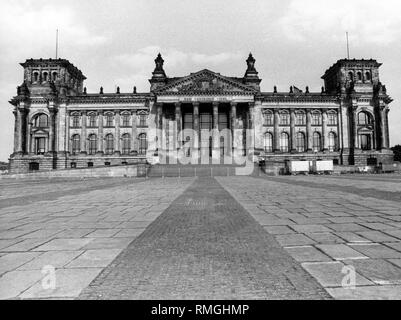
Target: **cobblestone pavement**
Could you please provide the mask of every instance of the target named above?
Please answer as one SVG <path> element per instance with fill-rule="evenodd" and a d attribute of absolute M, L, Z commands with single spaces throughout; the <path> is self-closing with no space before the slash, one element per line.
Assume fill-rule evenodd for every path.
<path fill-rule="evenodd" d="M 146 180 L 121 178 L 114 179 L 62 180 L 32 181 L 23 180 L 11 181 L 0 180 L 0 191 L 3 196 L 3 206 L 0 210 L 0 299 L 31 298 L 74 298 L 109 264 L 154 220 L 167 208 L 174 199 L 182 193 L 194 179 L 188 178 L 163 180 L 159 179 Z M 51 286 L 55 278 L 55 289 Z M 15 198 L 9 200 L 5 195 Z"/>
<path fill-rule="evenodd" d="M 285 252 L 275 240 L 213 178 L 202 177 L 198 179 L 179 197 L 95 279 L 81 295 L 80 299 L 321 299 L 330 297 L 315 280 L 293 259 Z"/>
<path fill-rule="evenodd" d="M 220 177 L 216 178 L 234 197 L 284 248 L 292 256 L 336 299 L 401 299 L 401 213 L 399 191 L 401 184 L 400 175 L 385 175 L 372 177 L 359 175 L 335 177 L 318 176 L 276 177 Z M 355 288 L 342 286 L 348 284 L 352 271 L 356 271 Z"/>
<path fill-rule="evenodd" d="M 371 175 L 271 177 L 241 177 L 141 179 L 115 178 L 94 179 L 0 180 L 0 299 L 60 298 L 67 299 L 81 298 L 100 299 L 117 298 L 160 299 L 199 298 L 284 298 L 330 298 L 346 299 L 365 298 L 374 299 L 401 298 L 401 175 Z M 353 267 L 356 272 L 356 288 L 343 288 L 342 283 Z M 51 267 L 55 268 L 55 288 L 49 288 L 49 278 L 52 274 Z"/>

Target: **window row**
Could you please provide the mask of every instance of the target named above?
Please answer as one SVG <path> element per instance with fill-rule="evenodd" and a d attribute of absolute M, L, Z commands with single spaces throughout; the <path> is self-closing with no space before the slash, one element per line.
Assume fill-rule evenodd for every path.
<path fill-rule="evenodd" d="M 121 153 L 127 155 L 132 151 L 131 138 L 130 134 L 127 133 L 122 135 L 121 139 L 122 143 L 121 149 Z M 115 150 L 115 139 L 113 134 L 107 134 L 104 139 L 105 141 L 105 146 L 104 150 L 105 154 L 113 154 Z M 88 154 L 92 155 L 98 152 L 98 136 L 95 134 L 90 134 L 88 137 Z M 81 152 L 81 138 L 79 134 L 74 134 L 71 139 L 71 150 L 73 154 L 77 154 Z M 147 146 L 147 137 L 145 133 L 140 133 L 137 138 L 139 143 L 138 148 L 138 154 L 146 154 Z"/>
<path fill-rule="evenodd" d="M 51 72 L 45 71 L 41 73 L 38 71 L 34 71 L 33 74 L 32 81 L 35 83 L 45 82 L 52 81 L 56 81 L 58 78 L 58 73 L 55 71 Z"/>
<path fill-rule="evenodd" d="M 311 113 L 311 125 L 316 126 L 322 126 L 322 114 L 317 111 Z M 279 125 L 290 125 L 291 122 L 290 117 L 290 113 L 286 112 L 279 112 Z M 306 125 L 306 113 L 302 111 L 295 113 L 295 125 Z M 264 126 L 274 126 L 274 114 L 271 112 L 265 112 L 264 115 Z M 337 125 L 337 112 L 328 112 L 327 117 L 327 125 L 332 126 Z"/>
<path fill-rule="evenodd" d="M 303 132 L 297 132 L 295 140 L 295 149 L 299 152 L 304 152 L 307 150 L 306 137 Z M 280 151 L 285 152 L 289 152 L 290 141 L 290 137 L 288 133 L 282 132 L 279 137 L 279 147 Z M 312 150 L 315 152 L 321 151 L 323 149 L 321 133 L 314 131 L 312 141 Z M 264 136 L 264 148 L 265 152 L 273 152 L 274 141 L 273 138 L 273 133 L 267 132 Z M 337 150 L 337 134 L 331 131 L 328 135 L 328 150 L 332 152 Z"/>
<path fill-rule="evenodd" d="M 115 114 L 105 114 L 103 117 L 103 125 L 107 127 L 111 127 L 115 126 Z M 87 117 L 87 121 L 86 125 L 89 127 L 97 127 L 99 123 L 99 119 L 98 115 L 94 114 L 89 114 Z M 131 120 L 132 116 L 129 114 L 121 114 L 120 119 L 120 125 L 124 127 L 131 127 Z M 74 113 L 71 117 L 71 121 L 70 125 L 73 127 L 81 127 L 82 123 L 82 117 Z M 148 115 L 139 115 L 137 122 L 137 126 L 147 126 L 147 121 Z"/>
<path fill-rule="evenodd" d="M 372 78 L 371 79 L 371 75 L 370 71 L 364 71 L 366 72 L 360 71 L 348 71 L 347 77 L 349 81 L 351 81 L 366 82 L 364 81 L 370 82 Z"/>

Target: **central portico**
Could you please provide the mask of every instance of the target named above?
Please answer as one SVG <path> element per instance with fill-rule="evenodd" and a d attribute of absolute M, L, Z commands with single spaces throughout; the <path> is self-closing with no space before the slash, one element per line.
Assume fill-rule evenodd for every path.
<path fill-rule="evenodd" d="M 151 80 L 152 90 L 156 97 L 155 110 L 157 130 L 161 133 L 158 137 L 158 151 L 162 151 L 161 154 L 165 154 L 169 151 L 185 148 L 186 155 L 193 154 L 202 158 L 221 158 L 225 156 L 239 154 L 244 156 L 247 152 L 246 130 L 253 129 L 253 111 L 255 103 L 255 96 L 258 92 L 256 88 L 243 83 L 243 78 L 236 78 L 226 77 L 212 71 L 205 69 L 181 78 L 165 79 L 168 83 L 161 83 L 164 72 L 156 72 L 160 56 L 156 60 L 156 69 Z"/>

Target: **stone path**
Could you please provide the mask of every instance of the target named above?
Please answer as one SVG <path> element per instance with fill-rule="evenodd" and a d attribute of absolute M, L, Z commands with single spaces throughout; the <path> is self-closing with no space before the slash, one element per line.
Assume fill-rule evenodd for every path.
<path fill-rule="evenodd" d="M 81 295 L 80 299 L 322 299 L 329 297 L 319 284 L 292 259 L 268 233 L 212 178 L 199 178 L 179 197 L 97 277 Z"/>
<path fill-rule="evenodd" d="M 219 177 L 218 180 L 270 234 L 274 235 L 277 241 L 336 299 L 401 299 L 401 212 L 398 194 L 392 193 L 384 197 L 382 181 L 355 179 L 358 184 L 350 177 L 351 185 L 341 186 L 336 177 L 267 177 L 263 178 L 241 177 Z M 351 271 L 350 266 L 355 272 L 355 288 L 344 287 L 344 278 Z M 376 194 L 372 194 L 370 190 L 376 190 Z"/>

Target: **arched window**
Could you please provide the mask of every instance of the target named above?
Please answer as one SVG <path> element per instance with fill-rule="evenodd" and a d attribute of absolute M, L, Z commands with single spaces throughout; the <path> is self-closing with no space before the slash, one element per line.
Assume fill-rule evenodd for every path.
<path fill-rule="evenodd" d="M 368 70 L 365 74 L 365 80 L 367 81 L 371 81 L 371 76 L 369 71 Z"/>
<path fill-rule="evenodd" d="M 267 132 L 264 135 L 264 148 L 265 152 L 272 152 L 273 150 L 273 135 L 271 133 Z"/>
<path fill-rule="evenodd" d="M 89 146 L 88 150 L 90 155 L 94 155 L 97 151 L 97 138 L 96 134 L 90 134 L 88 140 L 89 138 Z"/>
<path fill-rule="evenodd" d="M 332 132 L 330 132 L 328 136 L 328 150 L 331 152 L 336 151 L 337 147 L 336 138 L 336 133 Z"/>
<path fill-rule="evenodd" d="M 321 136 L 319 132 L 314 132 L 313 135 L 313 151 L 316 152 L 321 150 Z"/>
<path fill-rule="evenodd" d="M 305 125 L 306 121 L 305 113 L 303 112 L 297 112 L 295 115 L 295 121 L 296 125 Z"/>
<path fill-rule="evenodd" d="M 289 150 L 289 136 L 286 132 L 282 132 L 280 136 L 280 150 L 283 152 L 288 152 Z"/>
<path fill-rule="evenodd" d="M 129 127 L 130 125 L 130 115 L 128 114 L 123 114 L 122 117 L 122 126 L 125 127 Z"/>
<path fill-rule="evenodd" d="M 105 151 L 106 154 L 113 154 L 114 150 L 114 138 L 112 134 L 107 134 L 105 138 L 106 142 L 106 146 Z"/>
<path fill-rule="evenodd" d="M 80 125 L 80 116 L 78 114 L 74 114 L 72 118 L 72 127 L 79 127 Z"/>
<path fill-rule="evenodd" d="M 280 125 L 289 125 L 290 123 L 289 115 L 288 112 L 283 112 L 281 113 L 280 114 Z"/>
<path fill-rule="evenodd" d="M 113 114 L 109 114 L 111 113 L 107 114 L 106 115 L 106 127 L 112 127 L 113 125 L 113 118 L 114 118 Z"/>
<path fill-rule="evenodd" d="M 80 151 L 80 135 L 78 134 L 74 134 L 72 137 L 72 153 L 75 154 L 79 153 Z"/>
<path fill-rule="evenodd" d="M 304 152 L 305 150 L 305 137 L 304 133 L 300 132 L 298 132 L 296 138 L 296 148 L 298 152 Z"/>
<path fill-rule="evenodd" d="M 49 73 L 45 72 L 43 74 L 43 82 L 47 82 L 48 80 L 48 74 Z"/>
<path fill-rule="evenodd" d="M 38 82 L 39 80 L 39 73 L 38 72 L 34 72 L 33 75 L 33 80 L 34 82 Z"/>
<path fill-rule="evenodd" d="M 139 141 L 139 154 L 143 155 L 146 154 L 147 148 L 147 137 L 145 133 L 141 133 L 138 137 Z"/>
<path fill-rule="evenodd" d="M 92 113 L 90 114 L 89 115 L 89 127 L 95 127 L 97 126 L 96 121 L 97 123 L 97 118 L 96 114 Z"/>
<path fill-rule="evenodd" d="M 348 79 L 349 81 L 353 81 L 354 80 L 354 76 L 352 71 L 348 72 Z"/>
<path fill-rule="evenodd" d="M 40 114 L 38 115 L 37 115 L 34 122 L 35 126 L 36 127 L 43 128 L 48 127 L 48 116 L 45 114 Z"/>
<path fill-rule="evenodd" d="M 129 134 L 127 133 L 126 133 L 122 135 L 122 153 L 126 155 L 130 153 L 131 149 L 131 138 Z"/>
<path fill-rule="evenodd" d="M 312 122 L 311 124 L 315 126 L 320 126 L 322 123 L 321 116 L 320 112 L 319 112 L 316 111 L 311 114 Z"/>
<path fill-rule="evenodd" d="M 362 111 L 358 114 L 358 124 L 361 125 L 368 125 L 373 123 L 371 115 L 368 112 Z"/>
<path fill-rule="evenodd" d="M 52 75 L 52 80 L 55 81 L 57 80 L 57 72 L 53 72 Z"/>
<path fill-rule="evenodd" d="M 273 114 L 270 112 L 265 112 L 264 115 L 264 125 L 267 126 L 272 126 L 273 124 Z"/>
<path fill-rule="evenodd" d="M 337 113 L 334 111 L 332 111 L 328 113 L 328 120 L 327 124 L 330 125 L 337 125 Z"/>
<path fill-rule="evenodd" d="M 362 72 L 358 71 L 360 72 L 357 72 L 357 79 L 358 81 L 362 81 Z"/>

